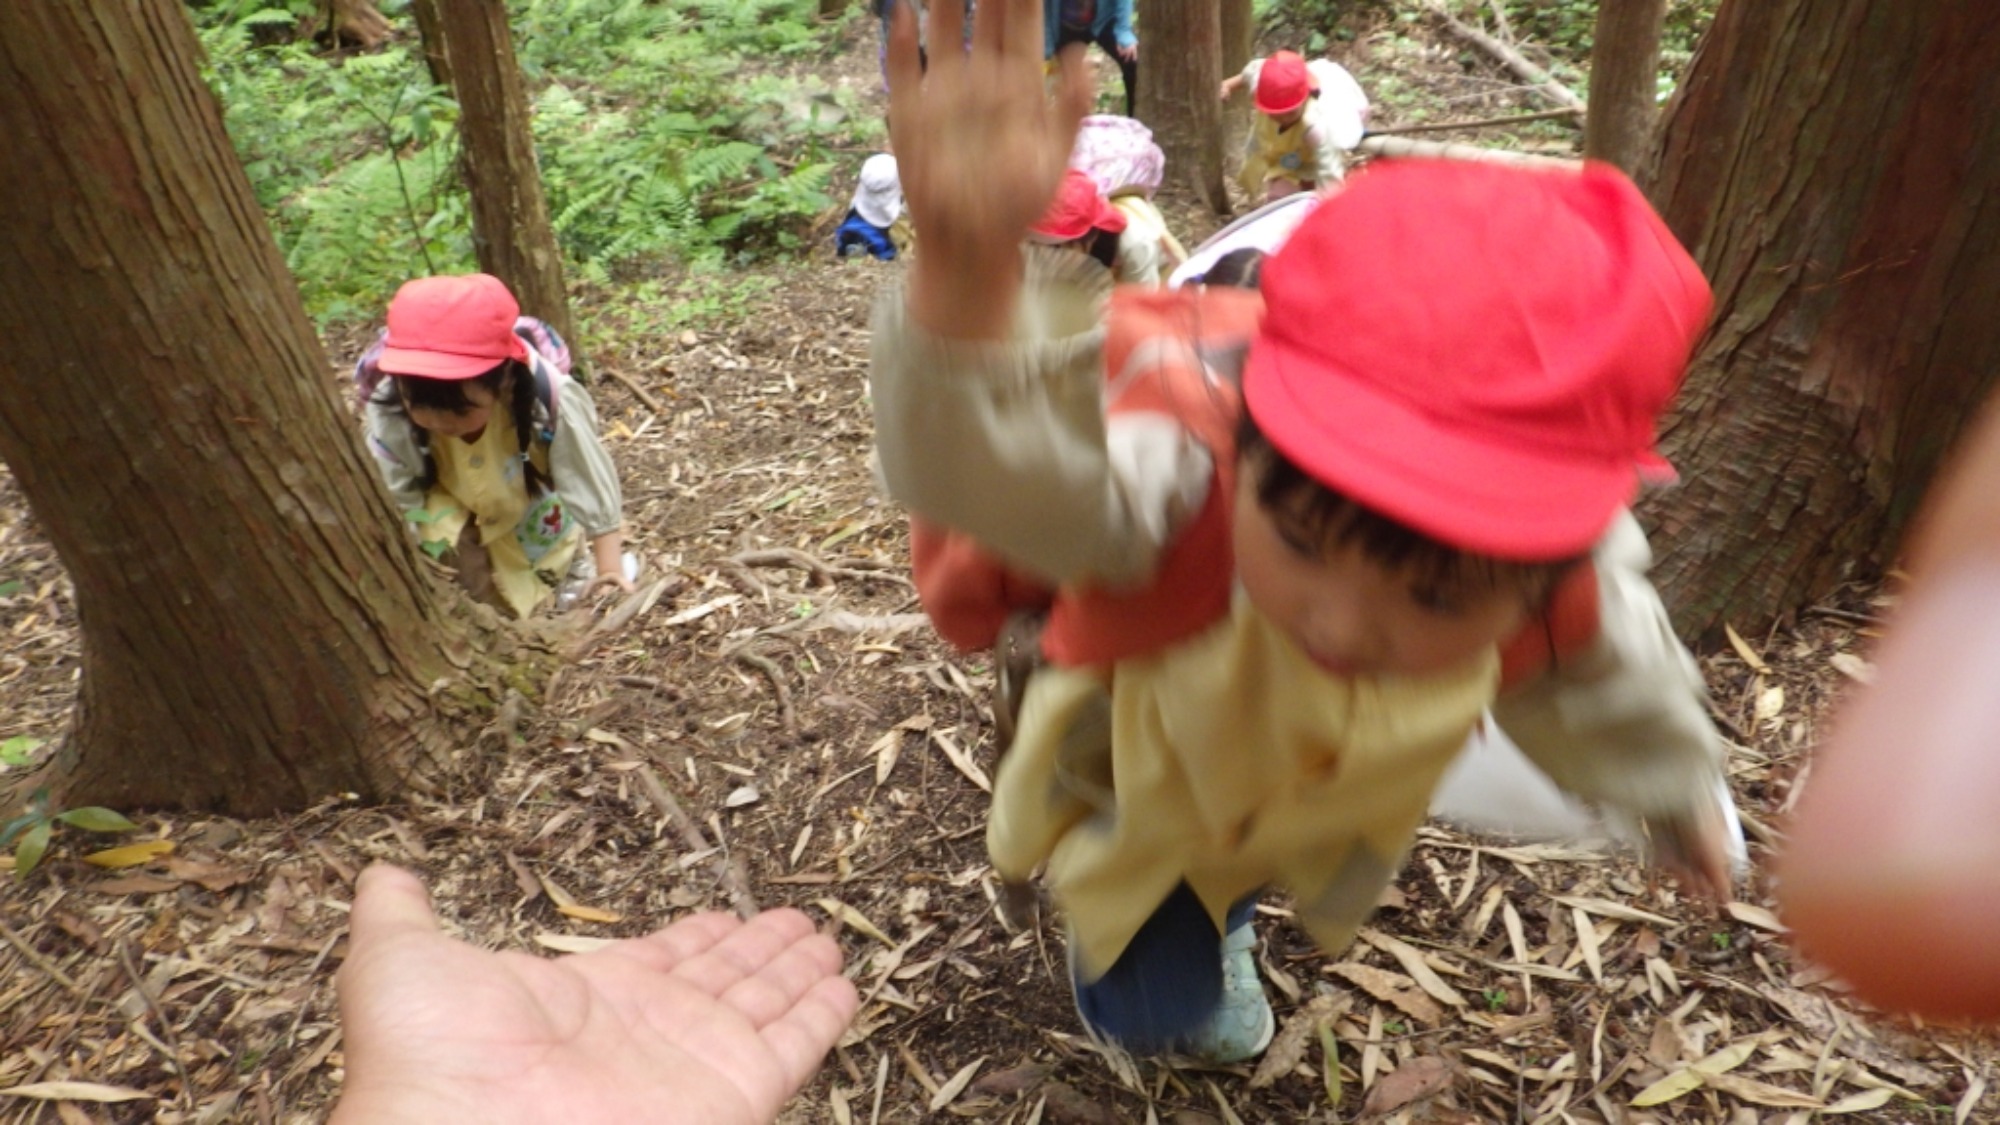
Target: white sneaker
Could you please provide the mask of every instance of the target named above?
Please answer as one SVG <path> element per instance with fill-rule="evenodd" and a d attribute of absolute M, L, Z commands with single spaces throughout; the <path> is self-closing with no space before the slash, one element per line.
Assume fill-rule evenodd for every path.
<path fill-rule="evenodd" d="M 1257 1057 L 1270 1045 L 1275 1033 L 1275 1016 L 1267 998 L 1256 967 L 1254 952 L 1257 941 L 1253 925 L 1248 922 L 1227 933 L 1222 944 L 1223 987 L 1218 1006 L 1206 1022 L 1192 1034 L 1184 1047 L 1185 1052 L 1205 1062 L 1221 1064 L 1239 1063 Z"/>

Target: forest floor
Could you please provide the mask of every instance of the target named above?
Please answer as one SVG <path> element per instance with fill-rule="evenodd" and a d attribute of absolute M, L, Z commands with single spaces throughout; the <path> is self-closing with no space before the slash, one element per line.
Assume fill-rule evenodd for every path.
<path fill-rule="evenodd" d="M 80 860 L 95 842 L 69 832 L 28 880 L 0 874 L 0 1088 L 66 1080 L 135 1092 L 125 1104 L 0 1097 L 0 1121 L 316 1121 L 339 1093 L 342 1057 L 331 977 L 344 955 L 345 905 L 360 867 L 384 859 L 422 873 L 449 928 L 488 948 L 568 950 L 649 930 L 690 909 L 793 904 L 836 927 L 865 1004 L 857 1021 L 785 1122 L 904 1122 L 953 1116 L 1000 1122 L 1522 1121 L 1801 1122 L 1820 1112 L 1874 1121 L 1994 1120 L 1991 1043 L 1869 1013 L 1786 946 L 1761 864 L 1795 795 L 1829 703 L 1856 675 L 1881 601 L 1856 592 L 1801 615 L 1783 630 L 1703 658 L 1759 867 L 1734 905 L 1693 903 L 1631 862 L 1562 845 L 1512 845 L 1428 827 L 1363 941 L 1333 954 L 1313 947 L 1273 898 L 1260 919 L 1263 964 L 1283 1030 L 1261 1066 L 1213 1069 L 1109 1058 L 1078 1031 L 1056 928 L 1011 937 L 996 923 L 982 837 L 993 759 L 988 665 L 949 652 L 922 623 L 906 576 L 903 519 L 872 487 L 866 372 L 870 302 L 900 266 L 810 259 L 756 272 L 769 285 L 740 318 L 672 332 L 621 331 L 617 348 L 592 348 L 593 393 L 625 482 L 628 525 L 660 596 L 555 678 L 509 752 L 481 756 L 445 796 L 374 807 L 338 795 L 282 821 L 126 810 L 174 851 L 145 866 L 105 872 Z M 8 475 L 0 480 L 0 736 L 60 737 L 78 678 L 76 615 L 66 580 Z M 1379 98 L 1375 126 L 1538 110 L 1510 80 L 1419 24 L 1364 25 L 1333 50 Z M 1549 150 L 1574 143 L 1566 127 L 1541 124 L 1516 137 L 1440 137 Z M 874 84 L 873 39 L 858 27 L 837 80 Z M 647 794 L 654 778 L 698 821 L 696 843 Z M 343 366 L 361 335 L 330 339 L 329 393 L 345 394 Z M 1215 222 L 1169 199 L 1190 246 Z M 623 315 L 613 297 L 591 312 L 604 325 Z"/>

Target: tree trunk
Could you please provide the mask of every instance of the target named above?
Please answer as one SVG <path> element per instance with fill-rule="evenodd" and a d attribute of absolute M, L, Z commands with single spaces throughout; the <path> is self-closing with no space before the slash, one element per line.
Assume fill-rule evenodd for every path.
<path fill-rule="evenodd" d="M 1146 34 L 1143 47 L 1147 57 L 1158 61 L 1150 64 L 1139 91 L 1138 116 L 1152 130 L 1165 155 L 1168 175 L 1191 188 L 1200 200 L 1220 215 L 1230 211 L 1224 184 L 1221 119 L 1217 92 L 1221 79 L 1221 29 L 1219 0 L 1139 0 L 1137 17 Z"/>
<path fill-rule="evenodd" d="M 1220 61 L 1218 81 L 1241 73 L 1254 55 L 1255 35 L 1255 20 L 1252 0 L 1220 0 Z M 1225 165 L 1228 161 L 1227 153 L 1241 149 L 1250 126 L 1253 110 L 1248 94 L 1240 94 L 1223 105 L 1221 113 L 1225 139 Z"/>
<path fill-rule="evenodd" d="M 328 0 L 326 7 L 330 45 L 336 48 L 346 45 L 353 45 L 365 50 L 373 50 L 392 37 L 393 27 L 368 0 Z"/>
<path fill-rule="evenodd" d="M 300 807 L 334 794 L 391 795 L 465 740 L 447 713 L 493 673 L 479 632 L 494 620 L 456 596 L 440 597 L 327 382 L 329 369 L 199 71 L 200 50 L 179 0 L 72 0 L 0 5 L 0 64 L 11 77 L 0 120 L 13 149 L 0 165 L 0 332 L 10 356 L 0 367 L 0 450 L 72 579 L 82 637 L 81 682 L 73 728 L 54 766 L 61 804 L 213 808 L 244 816 Z"/>
<path fill-rule="evenodd" d="M 1584 134 L 1585 156 L 1613 164 L 1629 174 L 1635 170 L 1650 152 L 1655 115 L 1659 50 L 1666 0 L 1600 0 L 1591 55 L 1587 111 Z"/>
<path fill-rule="evenodd" d="M 1746 631 L 1892 559 L 1899 534 L 1951 442 L 2000 369 L 2000 212 L 1987 197 L 2000 180 L 2000 25 L 1980 6 L 1937 0 L 1725 0 L 1673 104 L 1651 175 L 1653 198 L 1717 287 L 1719 309 L 1664 440 L 1686 483 L 1650 506 L 1662 584 L 1685 630 L 1710 636 L 1726 621 Z"/>
<path fill-rule="evenodd" d="M 503 0 L 416 0 L 417 22 L 426 38 L 426 54 L 442 58 L 443 65 L 432 64 L 433 77 L 448 79 L 459 104 L 463 170 L 471 205 L 475 250 L 481 269 L 500 278 L 514 291 L 525 313 L 546 321 L 575 346 L 560 255 L 548 212 L 534 149 L 529 108 L 512 44 Z"/>

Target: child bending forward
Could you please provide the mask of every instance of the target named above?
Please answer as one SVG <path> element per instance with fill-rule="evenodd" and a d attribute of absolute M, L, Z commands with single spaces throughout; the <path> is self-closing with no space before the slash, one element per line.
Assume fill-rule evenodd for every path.
<path fill-rule="evenodd" d="M 1061 108 L 1044 106 L 1035 67 L 1012 40 L 1018 0 L 1004 24 L 976 29 L 969 64 L 892 86 L 896 145 L 920 241 L 908 288 L 878 307 L 872 380 L 882 471 L 892 492 L 930 525 L 914 542 L 927 610 L 954 641 L 989 640 L 1010 606 L 1046 611 L 1042 655 L 997 781 L 988 845 L 1002 880 L 1024 882 L 1039 864 L 1066 918 L 1076 1006 L 1089 1029 L 1128 1048 L 1240 1061 L 1264 1049 L 1275 1022 L 1256 975 L 1249 907 L 1263 887 L 1289 889 L 1300 921 L 1330 952 L 1342 949 L 1399 866 L 1439 776 L 1499 694 L 1505 654 L 1540 680 L 1500 713 L 1514 738 L 1566 787 L 1635 812 L 1710 887 L 1727 885 L 1716 744 L 1693 670 L 1641 575 L 1647 548 L 1625 510 L 1653 454 L 1654 429 L 1710 308 L 1707 285 L 1630 183 L 1609 168 L 1548 174 L 1476 165 L 1396 164 L 1363 174 L 1316 211 L 1263 270 L 1262 294 L 1211 288 L 1106 294 L 1101 272 L 1075 256 L 1022 255 L 1018 242 L 1056 182 L 1087 90 L 1069 59 Z M 890 61 L 912 70 L 914 44 L 904 35 Z"/>
<path fill-rule="evenodd" d="M 416 279 L 403 285 L 389 306 L 385 334 L 357 364 L 368 442 L 390 492 L 415 523 L 421 540 L 444 551 L 470 591 L 526 618 L 568 578 L 631 589 L 630 561 L 623 556 L 622 499 L 614 465 L 602 443 L 592 400 L 567 374 L 568 350 L 541 322 L 520 316 L 518 303 L 504 283 L 487 274 Z M 545 342 L 549 354 L 528 344 L 529 337 Z"/>

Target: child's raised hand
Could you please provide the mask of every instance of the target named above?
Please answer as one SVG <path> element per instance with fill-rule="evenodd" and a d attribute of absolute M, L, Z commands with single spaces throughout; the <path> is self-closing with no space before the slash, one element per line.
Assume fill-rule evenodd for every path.
<path fill-rule="evenodd" d="M 980 7 L 968 50 L 955 48 L 964 40 L 962 6 L 948 3 L 932 12 L 928 73 L 919 60 L 917 20 L 907 4 L 898 4 L 891 29 L 888 64 L 891 93 L 891 138 L 906 201 L 917 236 L 910 300 L 911 315 L 929 331 L 957 338 L 999 338 L 1010 328 L 1020 275 L 1019 240 L 1049 202 L 1064 171 L 1091 92 L 1079 48 L 1063 52 L 1058 97 L 1053 105 L 1044 92 L 1042 0 L 990 0 Z"/>

